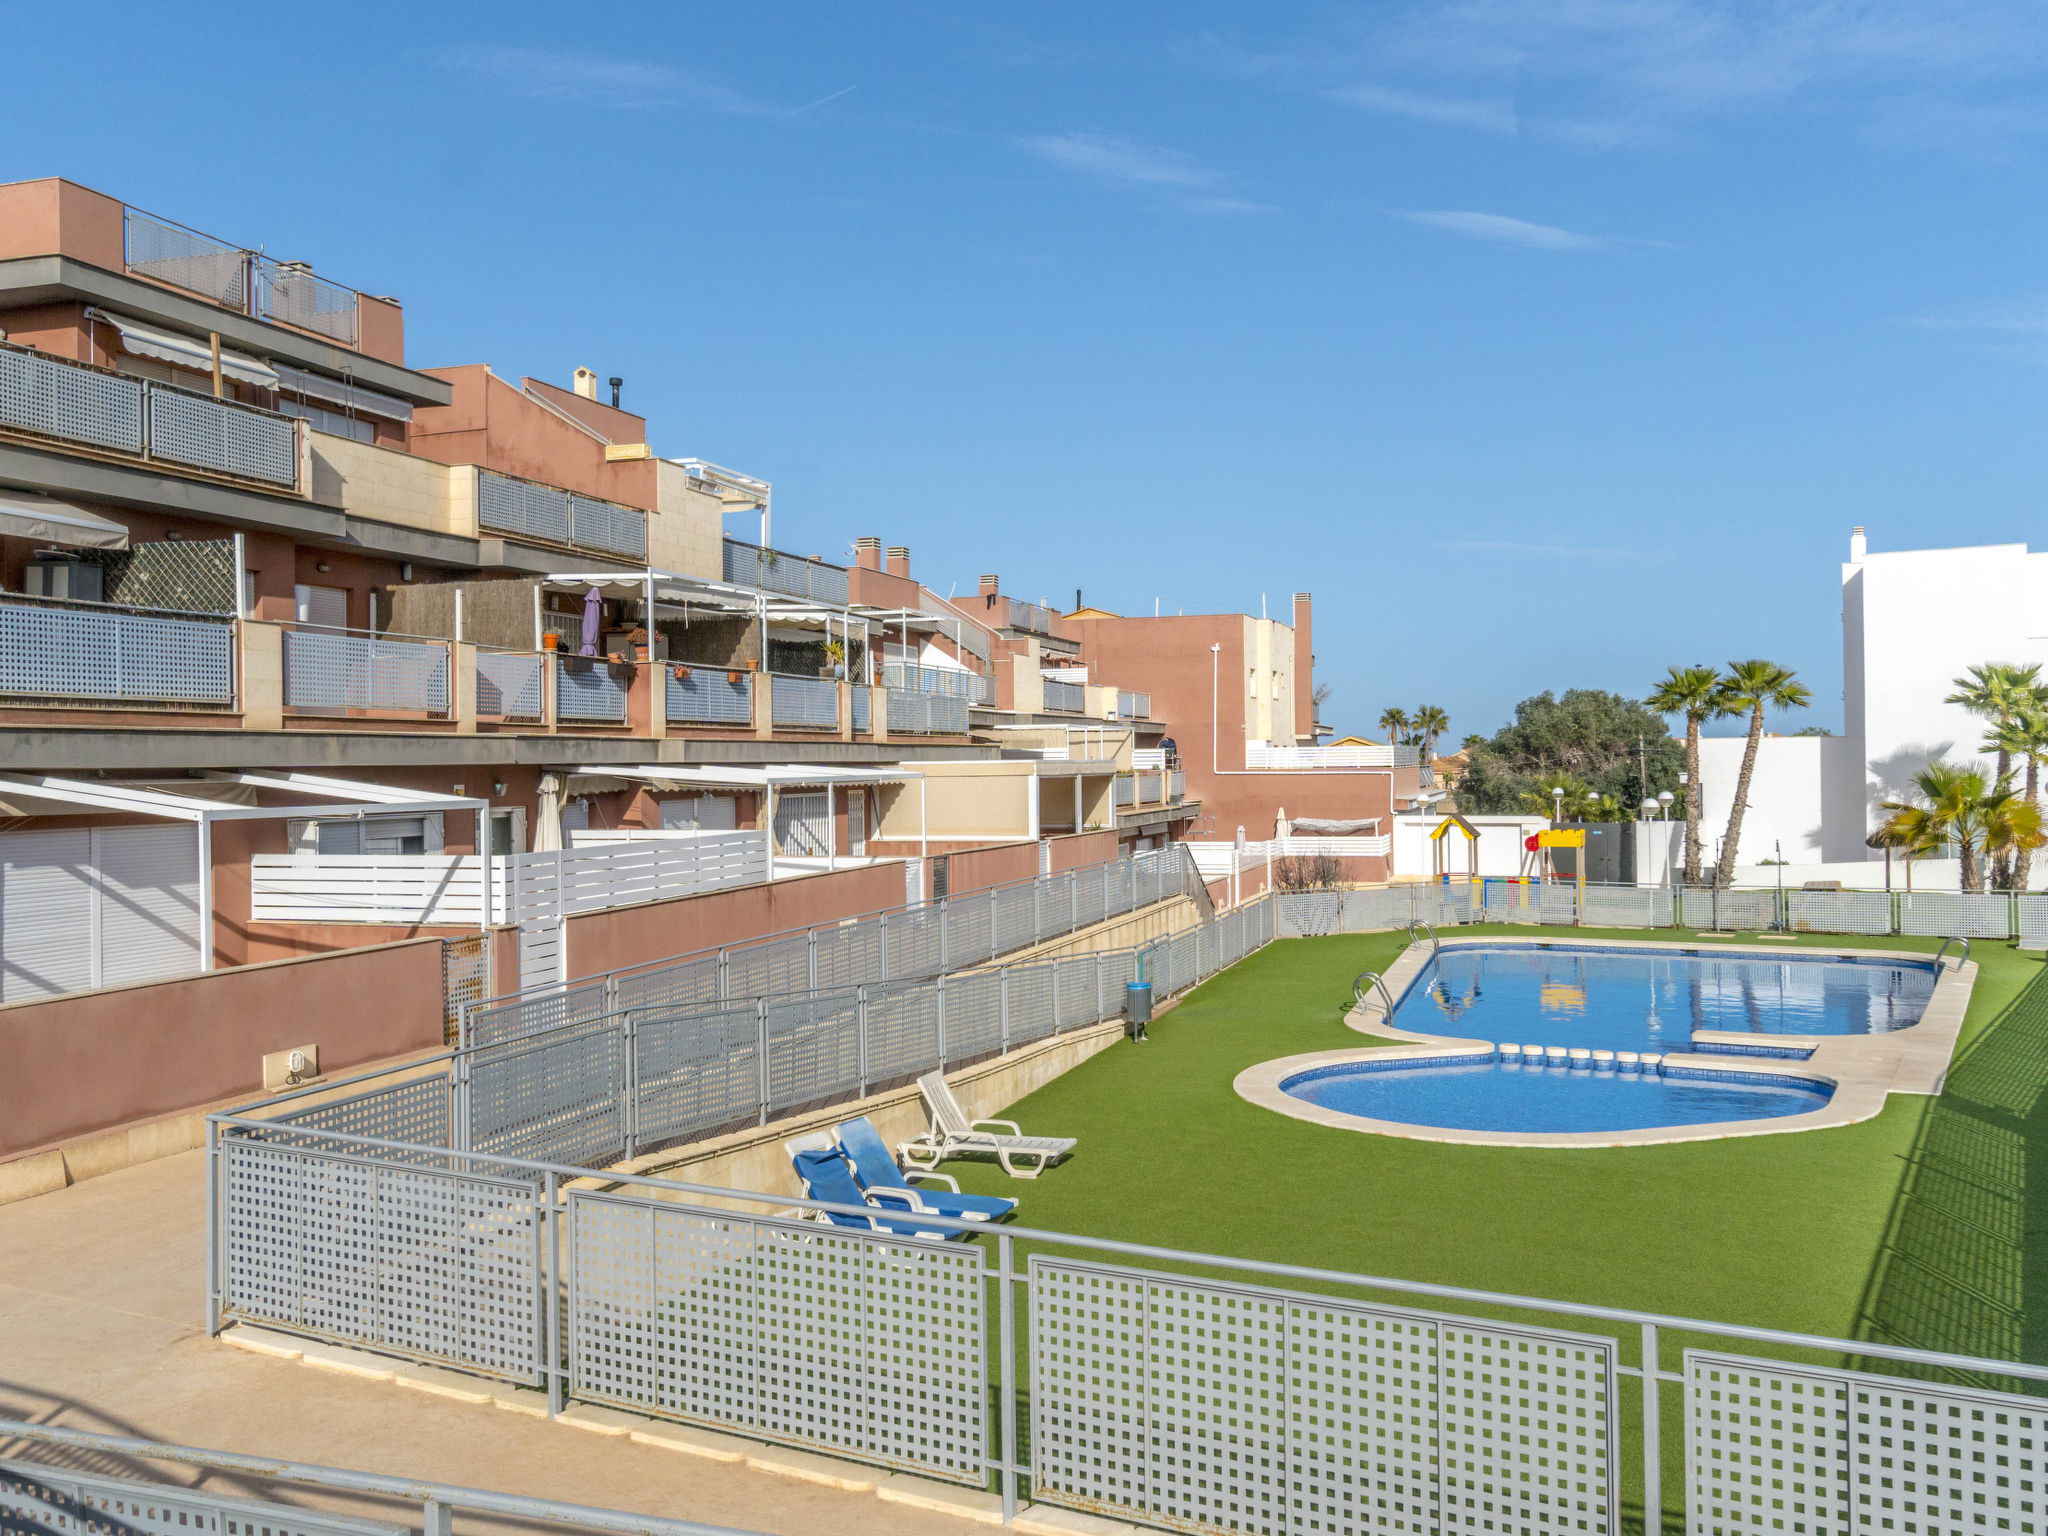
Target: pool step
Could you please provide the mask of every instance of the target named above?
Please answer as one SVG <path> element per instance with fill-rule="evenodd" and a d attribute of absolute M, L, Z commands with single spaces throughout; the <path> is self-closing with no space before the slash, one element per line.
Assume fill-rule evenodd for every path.
<path fill-rule="evenodd" d="M 1660 1053 L 1643 1053 L 1572 1047 L 1501 1043 L 1494 1048 L 1503 1064 L 1536 1065 L 1571 1069 L 1631 1072 L 1658 1072 L 1665 1057 Z"/>

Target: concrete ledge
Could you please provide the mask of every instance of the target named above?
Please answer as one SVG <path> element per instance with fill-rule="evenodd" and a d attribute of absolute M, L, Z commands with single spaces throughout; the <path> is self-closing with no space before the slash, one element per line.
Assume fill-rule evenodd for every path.
<path fill-rule="evenodd" d="M 1825 1107 L 1797 1115 L 1614 1132 L 1554 1133 L 1464 1130 L 1374 1119 L 1325 1108 L 1288 1095 L 1280 1085 L 1295 1076 L 1325 1066 L 1494 1053 L 1496 1042 L 1407 1031 L 1389 1022 L 1386 1003 L 1376 990 L 1346 1013 L 1347 1026 L 1367 1037 L 1398 1043 L 1372 1049 L 1307 1053 L 1260 1063 L 1240 1073 L 1232 1085 L 1241 1098 L 1290 1117 L 1338 1129 L 1456 1145 L 1545 1148 L 1638 1147 L 1802 1132 L 1857 1123 L 1879 1114 L 1889 1093 L 1936 1094 L 1946 1075 L 1977 973 L 1976 963 L 1942 964 L 1922 1019 L 1908 1028 L 1883 1035 L 1754 1036 L 1704 1030 L 1695 1040 L 1781 1045 L 1810 1051 L 1806 1059 L 1745 1057 L 1691 1052 L 1667 1055 L 1668 1064 L 1703 1073 L 1769 1073 L 1828 1086 L 1833 1094 Z M 1510 947 L 1684 952 L 1694 948 L 1688 942 L 1487 935 L 1443 940 L 1439 948 Z M 1790 954 L 1784 948 L 1715 944 L 1711 954 L 1764 957 L 1781 964 L 1790 959 L 1929 959 L 1900 950 L 1810 945 Z M 1383 974 L 1397 1010 L 1432 961 L 1431 945 L 1417 940 Z"/>
<path fill-rule="evenodd" d="M 1001 1497 L 987 1491 L 937 1483 L 907 1474 L 894 1474 L 883 1479 L 874 1489 L 882 1501 L 1000 1527 L 1003 1522 Z"/>
<path fill-rule="evenodd" d="M 1031 1536 L 1138 1536 L 1145 1529 L 1133 1523 L 1040 1503 L 1033 1503 L 1020 1509 L 1012 1522 L 1012 1528 Z"/>

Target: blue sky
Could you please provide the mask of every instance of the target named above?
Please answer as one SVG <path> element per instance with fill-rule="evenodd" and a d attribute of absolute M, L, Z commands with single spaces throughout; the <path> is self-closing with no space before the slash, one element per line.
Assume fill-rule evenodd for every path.
<path fill-rule="evenodd" d="M 411 358 L 566 380 L 579 363 L 622 376 L 661 453 L 701 455 L 775 481 L 778 544 L 840 558 L 860 533 L 914 546 L 914 569 L 941 590 L 995 569 L 1012 593 L 1135 611 L 1247 609 L 1313 589 L 1328 720 L 1362 729 L 1387 705 L 1442 704 L 1457 736 L 1496 728 L 1525 694 L 1582 685 L 1641 693 L 1668 664 L 1763 654 L 1798 668 L 1817 698 L 1802 723 L 1841 724 L 1837 570 L 1856 522 L 1878 549 L 2030 539 L 2048 455 L 2048 276 L 2042 272 L 2048 11 L 2037 5 L 1958 0 L 1703 5 L 1678 0 L 1467 1 L 1428 5 L 643 6 L 10 7 L 10 44 L 47 62 L 0 93 L 0 179 L 59 174 L 406 303 Z"/>

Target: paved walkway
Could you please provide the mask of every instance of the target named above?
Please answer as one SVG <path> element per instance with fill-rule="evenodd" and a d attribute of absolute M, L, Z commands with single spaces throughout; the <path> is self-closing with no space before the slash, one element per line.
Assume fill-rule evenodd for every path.
<path fill-rule="evenodd" d="M 0 1416 L 400 1475 L 795 1536 L 947 1535 L 989 1527 L 838 1490 L 368 1381 L 358 1381 L 228 1347 L 204 1337 L 202 1155 L 193 1151 L 0 1208 Z M 250 1484 L 232 1476 L 151 1465 L 166 1480 L 311 1506 L 353 1510 L 417 1528 L 420 1510 Z M 0 1441 L 0 1458 L 67 1460 L 64 1454 Z M 464 1531 L 536 1529 L 467 1515 L 457 1520 Z M 135 1476 L 102 1457 L 67 1461 Z"/>

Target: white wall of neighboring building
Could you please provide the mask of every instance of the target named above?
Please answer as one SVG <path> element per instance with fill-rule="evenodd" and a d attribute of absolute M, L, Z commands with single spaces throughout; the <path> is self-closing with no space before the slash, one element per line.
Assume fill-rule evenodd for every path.
<path fill-rule="evenodd" d="M 1476 848 L 1479 868 L 1472 870 L 1471 841 L 1454 827 L 1443 839 L 1446 874 L 1512 876 L 1519 873 L 1525 837 L 1550 825 L 1548 819 L 1540 816 L 1474 815 L 1466 817 L 1480 833 Z M 1429 835 L 1445 820 L 1441 814 L 1395 815 L 1391 872 L 1398 878 L 1429 878 L 1435 870 L 1435 854 Z"/>
<path fill-rule="evenodd" d="M 1776 857 L 1795 863 L 1858 860 L 1864 856 L 1860 741 L 1846 736 L 1765 736 L 1760 742 L 1736 862 L 1738 867 Z M 1701 740 L 1702 808 L 1702 862 L 1712 866 L 1718 861 L 1747 739 L 1740 737 L 1708 737 Z"/>

